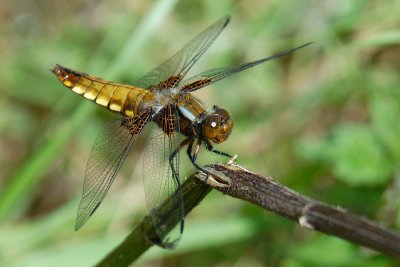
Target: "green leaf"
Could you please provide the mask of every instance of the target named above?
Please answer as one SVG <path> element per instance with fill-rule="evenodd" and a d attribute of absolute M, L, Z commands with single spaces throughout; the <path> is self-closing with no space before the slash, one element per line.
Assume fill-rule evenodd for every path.
<path fill-rule="evenodd" d="M 400 160 L 400 116 L 400 107 L 398 102 L 392 97 L 375 97 L 372 101 L 370 108 L 370 112 L 372 120 L 372 128 L 381 141 L 385 147 L 391 154 L 396 162 Z"/>
<path fill-rule="evenodd" d="M 294 148 L 297 154 L 303 159 L 310 162 L 315 162 L 322 161 L 327 158 L 326 157 L 326 153 L 328 147 L 329 149 L 329 145 L 325 140 L 321 138 L 315 139 L 307 138 L 309 139 L 302 139 L 295 143 L 295 147 Z"/>
<path fill-rule="evenodd" d="M 284 261 L 281 265 L 283 267 L 327 266 L 342 266 L 365 267 L 387 267 L 392 266 L 384 259 L 377 257 L 366 257 L 359 252 L 357 247 L 349 242 L 338 238 L 322 235 L 316 235 L 314 238 L 299 246 L 294 247 L 291 251 L 292 256 Z"/>
<path fill-rule="evenodd" d="M 330 159 L 333 164 L 333 170 L 338 179 L 353 185 L 361 186 L 370 185 L 376 185 L 385 183 L 390 177 L 393 167 L 393 165 L 388 158 L 386 158 L 382 148 L 373 132 L 366 126 L 357 125 L 355 126 L 347 126 L 341 127 L 336 130 L 330 143 L 329 153 Z"/>
<path fill-rule="evenodd" d="M 294 258 L 303 263 L 314 266 L 345 266 L 348 264 L 353 263 L 357 260 L 355 246 L 348 242 L 334 237 L 330 237 L 319 235 L 311 242 L 303 244 L 293 249 L 292 253 Z"/>

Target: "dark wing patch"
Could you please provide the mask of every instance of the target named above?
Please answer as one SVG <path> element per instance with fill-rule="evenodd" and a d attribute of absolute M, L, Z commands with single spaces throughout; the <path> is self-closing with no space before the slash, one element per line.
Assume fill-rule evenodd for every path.
<path fill-rule="evenodd" d="M 158 115 L 159 124 L 164 133 L 168 135 L 169 136 L 173 134 L 174 134 L 175 128 L 176 117 L 174 113 L 175 108 L 174 107 L 172 104 L 169 104 L 161 110 L 159 116 Z"/>

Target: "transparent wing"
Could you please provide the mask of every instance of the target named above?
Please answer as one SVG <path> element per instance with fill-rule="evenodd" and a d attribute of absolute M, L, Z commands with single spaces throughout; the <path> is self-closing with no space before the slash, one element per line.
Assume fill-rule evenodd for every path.
<path fill-rule="evenodd" d="M 116 176 L 126 156 L 137 139 L 144 124 L 149 117 L 148 111 L 133 118 L 129 118 L 119 119 L 107 124 L 103 130 L 96 137 L 86 168 L 82 197 L 78 209 L 75 230 L 79 230 L 88 220 L 98 207 L 104 198 Z"/>
<path fill-rule="evenodd" d="M 201 88 L 207 86 L 224 78 L 247 69 L 268 61 L 274 59 L 281 57 L 285 55 L 293 52 L 306 46 L 312 43 L 307 43 L 300 46 L 280 52 L 276 54 L 266 58 L 251 62 L 242 64 L 237 66 L 219 68 L 210 70 L 199 74 L 188 79 L 184 80 L 180 86 L 180 90 L 188 92 L 192 92 Z"/>
<path fill-rule="evenodd" d="M 169 80 L 171 86 L 176 85 L 180 82 L 195 63 L 209 47 L 229 22 L 230 18 L 231 17 L 227 16 L 219 20 L 203 31 L 188 43 L 178 52 L 154 69 L 150 71 L 140 79 L 134 82 L 135 86 L 146 88 L 157 85 L 165 81 Z"/>
<path fill-rule="evenodd" d="M 176 126 L 177 124 L 176 116 L 167 110 L 171 114 L 166 116 L 162 115 L 163 111 L 160 111 L 158 120 L 163 117 L 163 122 L 152 123 L 152 135 L 148 138 L 144 156 L 143 174 L 144 182 L 144 187 L 147 206 L 152 217 L 156 232 L 158 236 L 155 241 L 159 245 L 166 248 L 174 248 L 178 243 L 181 237 L 183 230 L 184 211 L 180 177 L 179 176 L 179 152 L 170 162 L 170 156 L 179 147 L 179 132 Z M 172 126 L 174 131 L 170 131 Z M 164 110 L 168 109 L 168 105 Z"/>

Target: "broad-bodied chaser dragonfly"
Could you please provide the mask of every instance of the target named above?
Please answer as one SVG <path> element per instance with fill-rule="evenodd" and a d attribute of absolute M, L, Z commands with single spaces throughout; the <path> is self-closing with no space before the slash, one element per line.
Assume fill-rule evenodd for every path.
<path fill-rule="evenodd" d="M 212 143 L 217 144 L 226 141 L 233 129 L 233 122 L 228 111 L 217 106 L 207 109 L 191 93 L 231 75 L 265 62 L 285 55 L 308 45 L 308 43 L 259 60 L 231 67 L 213 69 L 185 79 L 186 74 L 228 24 L 230 17 L 226 16 L 210 26 L 199 34 L 174 55 L 131 85 L 127 85 L 109 81 L 57 65 L 52 70 L 60 82 L 74 92 L 110 110 L 122 114 L 121 118 L 106 125 L 96 138 L 87 163 L 82 196 L 78 209 L 75 230 L 80 229 L 100 205 L 116 176 L 128 153 L 134 145 L 145 126 L 151 128 L 144 154 L 143 176 L 146 201 L 158 236 L 160 246 L 171 248 L 177 245 L 183 231 L 184 219 L 184 210 L 179 172 L 179 151 L 187 145 L 187 154 L 196 169 L 203 170 L 196 161 L 200 146 L 204 144 L 205 148 L 212 152 L 229 157 L 229 154 L 214 149 Z M 172 233 L 168 233 L 165 223 L 166 218 L 157 212 L 157 208 L 171 196 L 169 216 L 175 220 L 177 225 Z"/>

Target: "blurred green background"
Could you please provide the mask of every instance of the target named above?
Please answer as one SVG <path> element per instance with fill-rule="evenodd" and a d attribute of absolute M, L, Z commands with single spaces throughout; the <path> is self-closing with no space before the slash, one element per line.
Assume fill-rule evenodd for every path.
<path fill-rule="evenodd" d="M 56 63 L 108 79 L 129 83 L 160 63 L 179 49 L 196 34 L 227 13 L 232 15 L 231 23 L 195 67 L 192 74 L 211 68 L 237 64 L 261 58 L 310 41 L 314 44 L 285 57 L 249 70 L 199 91 L 195 94 L 208 105 L 216 104 L 229 110 L 235 121 L 235 127 L 230 139 L 217 148 L 238 155 L 238 163 L 266 176 L 270 176 L 303 194 L 366 216 L 392 229 L 400 229 L 400 178 L 399 173 L 400 151 L 400 2 L 379 0 L 319 1 L 285 1 L 213 0 L 191 1 L 164 0 L 158 1 L 96 1 L 92 0 L 46 1 L 22 1 L 2 0 L 0 7 L 0 266 L 91 266 L 112 249 L 146 213 L 141 176 L 143 142 L 139 142 L 130 155 L 101 207 L 80 232 L 73 232 L 73 226 L 87 159 L 96 134 L 104 123 L 112 119 L 113 115 L 63 87 L 48 70 Z M 287 267 L 310 266 L 395 266 L 395 261 L 370 250 L 361 248 L 336 238 L 302 229 L 294 223 L 245 203 L 213 191 L 187 218 L 185 231 L 180 246 L 173 252 L 154 248 L 147 252 L 137 266 L 274 266 Z M 202 164 L 211 163 L 222 159 L 203 151 L 200 160 Z M 194 169 L 183 159 L 183 176 L 190 174 Z"/>

